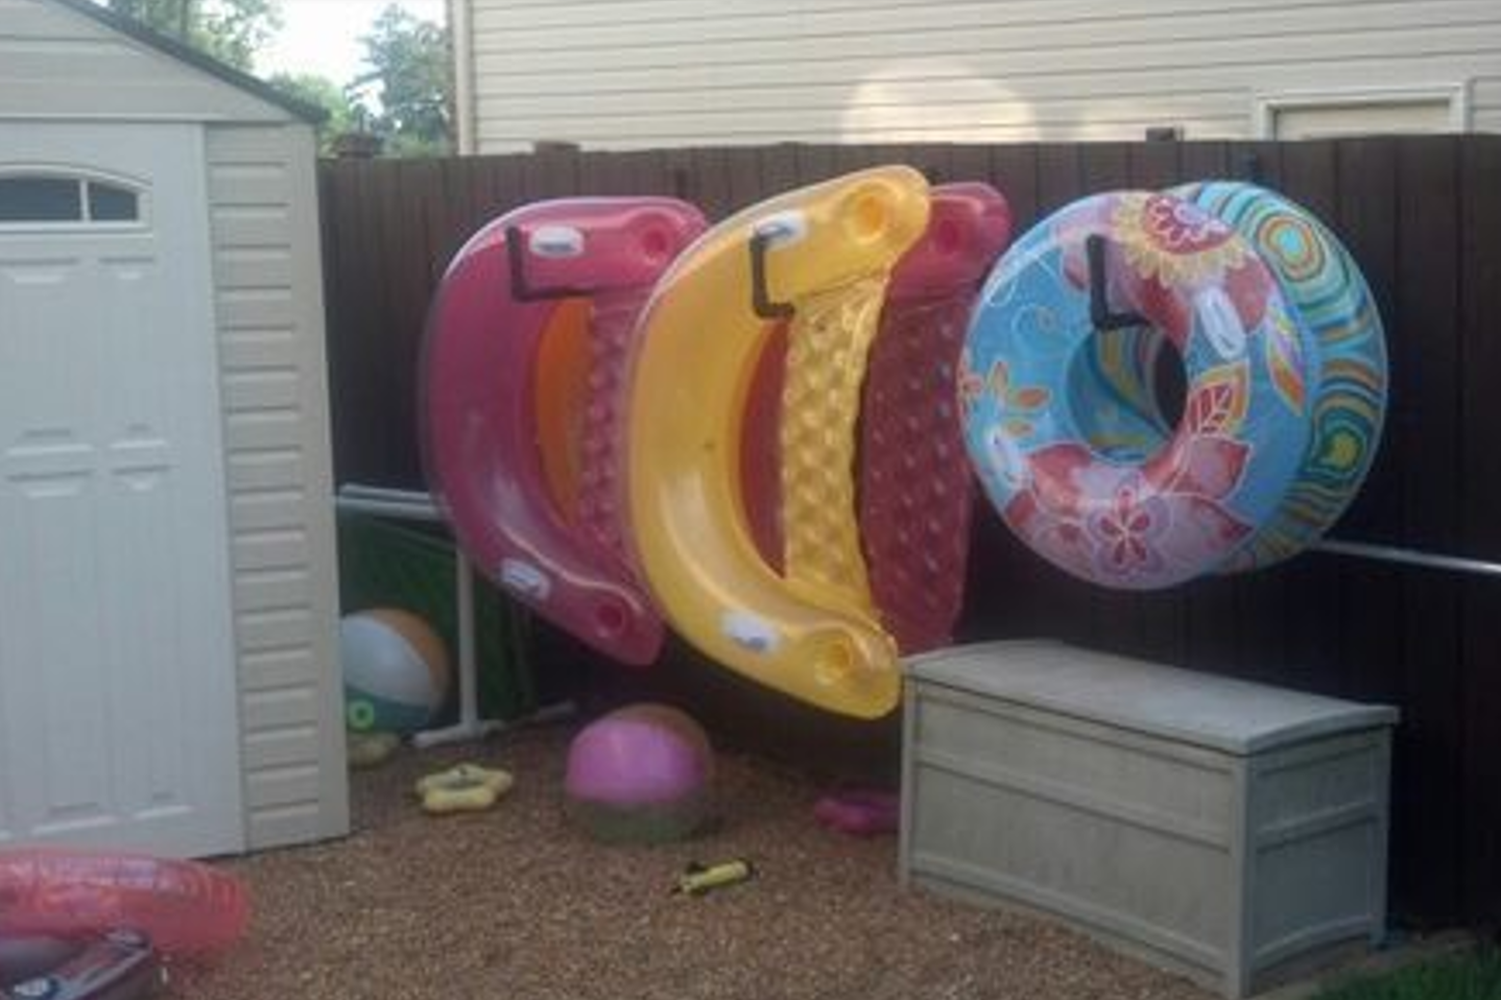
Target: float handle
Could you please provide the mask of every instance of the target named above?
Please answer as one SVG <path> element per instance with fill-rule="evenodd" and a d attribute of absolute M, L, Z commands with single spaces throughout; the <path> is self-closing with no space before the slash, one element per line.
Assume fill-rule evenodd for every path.
<path fill-rule="evenodd" d="M 769 246 L 778 235 L 773 231 L 759 230 L 752 234 L 749 244 L 751 275 L 752 309 L 757 317 L 773 321 L 790 319 L 796 311 L 790 303 L 779 303 L 771 301 L 766 282 L 766 257 Z"/>
<path fill-rule="evenodd" d="M 505 228 L 504 235 L 511 282 L 511 296 L 521 302 L 535 302 L 569 298 L 584 298 L 594 294 L 599 290 L 585 287 L 561 286 L 535 288 L 530 285 L 526 277 L 524 235 L 521 226 L 512 225 Z"/>

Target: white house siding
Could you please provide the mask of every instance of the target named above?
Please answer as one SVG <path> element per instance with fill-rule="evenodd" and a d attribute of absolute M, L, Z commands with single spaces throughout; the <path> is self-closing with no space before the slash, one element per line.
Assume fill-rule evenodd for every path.
<path fill-rule="evenodd" d="M 348 825 L 341 691 L 334 624 L 337 619 L 332 489 L 327 425 L 323 314 L 312 131 L 299 125 L 254 127 L 213 126 L 208 131 L 207 150 L 211 229 L 225 417 L 236 641 L 240 664 L 242 745 L 249 846 L 261 848 L 343 834 Z"/>
<path fill-rule="evenodd" d="M 610 148 L 717 143 L 1137 139 L 1153 126 L 1179 126 L 1186 138 L 1232 138 L 1252 135 L 1258 96 L 1318 94 L 1337 101 L 1366 89 L 1462 88 L 1467 128 L 1501 132 L 1501 3 L 1490 0 L 949 0 L 453 0 L 470 29 L 458 61 L 474 103 L 464 129 L 475 152 L 515 150 L 544 139 Z"/>

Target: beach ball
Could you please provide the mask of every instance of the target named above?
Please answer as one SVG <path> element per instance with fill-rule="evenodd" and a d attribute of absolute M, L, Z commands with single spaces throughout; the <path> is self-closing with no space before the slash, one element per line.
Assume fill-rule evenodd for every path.
<path fill-rule="evenodd" d="M 637 704 L 611 712 L 582 729 L 570 745 L 565 782 L 566 810 L 570 818 L 597 839 L 612 843 L 651 843 L 681 839 L 700 829 L 709 815 L 713 764 L 710 743 L 700 724 L 680 710 L 661 704 Z"/>
<path fill-rule="evenodd" d="M 410 612 L 389 607 L 356 612 L 343 617 L 340 629 L 340 653 L 345 692 L 347 727 L 354 731 L 410 732 L 429 726 L 444 706 L 451 684 L 451 670 L 445 644 L 428 623 Z"/>

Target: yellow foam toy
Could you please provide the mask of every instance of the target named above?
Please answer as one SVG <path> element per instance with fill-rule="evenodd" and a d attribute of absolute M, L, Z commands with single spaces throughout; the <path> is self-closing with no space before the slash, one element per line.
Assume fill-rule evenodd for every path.
<path fill-rule="evenodd" d="M 480 811 L 491 807 L 510 790 L 514 782 L 512 775 L 503 769 L 482 767 L 471 763 L 461 763 L 447 770 L 423 777 L 416 783 L 414 791 L 421 800 L 424 811 L 437 815 L 459 812 Z"/>
<path fill-rule="evenodd" d="M 629 503 L 637 559 L 658 604 L 678 632 L 711 658 L 761 683 L 832 711 L 871 719 L 893 710 L 901 692 L 895 647 L 871 614 L 856 534 L 851 467 L 860 370 L 891 267 L 927 226 L 927 184 L 908 167 L 887 167 L 864 171 L 765 201 L 720 224 L 687 250 L 662 280 L 641 321 L 646 325 L 634 373 L 629 424 Z M 771 314 L 791 308 L 789 399 L 784 399 L 784 497 L 788 574 L 782 577 L 763 561 L 754 543 L 740 496 L 740 440 L 750 382 L 771 328 Z M 821 466 L 818 481 L 802 478 L 811 466 Z M 761 245 L 759 290 L 754 245 Z M 823 333 L 829 343 L 802 342 Z M 818 524 L 803 521 L 816 507 Z"/>

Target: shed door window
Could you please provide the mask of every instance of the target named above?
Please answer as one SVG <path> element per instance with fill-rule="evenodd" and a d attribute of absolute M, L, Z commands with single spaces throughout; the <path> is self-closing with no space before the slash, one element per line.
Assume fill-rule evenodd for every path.
<path fill-rule="evenodd" d="M 53 174 L 26 173 L 0 176 L 0 224 L 52 225 L 111 224 L 140 222 L 141 217 L 141 197 L 139 192 L 120 184 L 93 178 L 64 176 Z"/>

